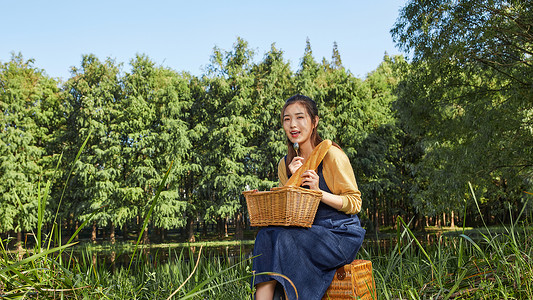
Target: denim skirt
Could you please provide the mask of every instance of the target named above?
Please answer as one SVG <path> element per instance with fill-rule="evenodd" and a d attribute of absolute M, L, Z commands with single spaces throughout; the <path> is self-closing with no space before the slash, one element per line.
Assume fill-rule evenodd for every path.
<path fill-rule="evenodd" d="M 313 224 L 311 228 L 272 226 L 261 228 L 256 237 L 253 253 L 253 269 L 256 274 L 252 279 L 252 285 L 272 280 L 276 280 L 282 284 L 289 299 L 295 299 L 308 300 L 321 299 L 332 281 L 337 268 L 350 263 L 354 260 L 363 242 L 365 231 L 361 226 L 357 215 L 347 215 L 321 203 L 319 207 Z M 272 274 L 257 275 L 257 274 L 267 272 Z M 275 275 L 280 274 L 285 277 Z"/>

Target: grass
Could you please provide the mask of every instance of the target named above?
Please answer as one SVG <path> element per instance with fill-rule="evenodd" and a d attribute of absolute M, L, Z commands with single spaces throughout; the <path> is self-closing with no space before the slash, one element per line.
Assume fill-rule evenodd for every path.
<path fill-rule="evenodd" d="M 46 202 L 52 179 L 47 182 L 43 191 L 39 193 L 37 201 L 38 205 L 37 232 L 34 236 L 36 245 L 34 250 L 14 253 L 7 250 L 7 240 L 0 240 L 0 299 L 159 299 L 174 298 L 185 299 L 194 298 L 203 299 L 202 294 L 210 294 L 212 299 L 217 299 L 221 295 L 226 295 L 236 300 L 251 295 L 250 283 L 249 260 L 244 258 L 235 264 L 230 264 L 219 257 L 207 257 L 200 260 L 201 246 L 196 262 L 184 257 L 184 253 L 174 254 L 175 260 L 162 264 L 153 264 L 140 245 L 141 237 L 146 228 L 155 205 L 172 167 L 172 163 L 160 184 L 149 211 L 144 217 L 145 221 L 134 248 L 128 266 L 112 271 L 104 264 L 99 264 L 95 252 L 85 250 L 81 256 L 73 255 L 71 242 L 90 220 L 92 215 L 82 224 L 65 245 L 61 245 L 61 231 L 56 223 L 57 212 L 54 218 L 51 234 L 47 240 L 42 238 L 41 231 Z M 77 154 L 73 166 L 78 159 L 90 136 L 90 133 Z M 237 285 L 237 288 L 223 289 L 230 284 Z M 51 249 L 53 243 L 60 245 Z M 65 183 L 66 188 L 70 174 Z M 195 255 L 191 252 L 190 259 Z"/>
<path fill-rule="evenodd" d="M 507 225 L 500 226 L 495 230 L 487 227 L 468 230 L 464 227 L 461 234 L 452 233 L 441 235 L 436 243 L 422 246 L 403 219 L 398 218 L 398 242 L 390 252 L 386 254 L 363 251 L 359 254 L 364 258 L 371 260 L 373 264 L 377 290 L 380 299 L 533 299 L 533 242 L 531 216 L 525 220 L 516 220 Z M 475 194 L 471 192 L 477 205 Z M 525 213 L 523 209 L 519 217 Z"/>
<path fill-rule="evenodd" d="M 510 227 L 507 234 L 483 235 L 481 239 L 475 240 L 466 235 L 456 236 L 450 236 L 442 235 L 436 243 L 421 247 L 405 227 L 402 233 L 402 243 L 397 244 L 388 255 L 376 255 L 363 251 L 362 256 L 366 259 L 372 260 L 377 288 L 381 299 L 532 299 L 533 265 L 532 257 L 533 251 L 531 236 L 532 226 Z"/>
<path fill-rule="evenodd" d="M 233 262 L 226 257 L 204 251 L 202 244 L 192 248 L 155 248 L 155 251 L 164 251 L 169 258 L 163 263 L 152 260 L 150 254 L 140 248 L 130 267 L 118 267 L 113 271 L 108 263 L 103 263 L 98 257 L 99 253 L 88 248 L 82 250 L 82 255 L 75 255 L 68 244 L 61 249 L 50 249 L 37 254 L 27 253 L 21 261 L 15 253 L 2 252 L 0 298 L 9 299 L 166 299 L 174 293 L 173 299 L 250 299 L 251 262 L 248 253 L 240 253 Z M 533 299 L 533 228 L 529 222 L 516 221 L 493 232 L 490 228 L 472 229 L 459 234 L 442 234 L 435 243 L 428 245 L 420 244 L 405 222 L 399 217 L 399 241 L 388 253 L 377 253 L 379 249 L 363 249 L 359 254 L 359 258 L 372 260 L 379 299 Z M 52 254 L 64 250 L 62 261 Z"/>
<path fill-rule="evenodd" d="M 98 257 L 103 254 L 88 248 L 77 255 L 65 244 L 62 261 L 50 253 L 57 253 L 62 249 L 50 249 L 37 254 L 29 253 L 20 261 L 15 253 L 7 254 L 3 251 L 0 293 L 4 299 L 166 299 L 174 293 L 173 299 L 250 299 L 251 264 L 249 253 L 240 253 L 232 262 L 229 258 L 204 250 L 202 245 L 191 248 L 156 248 L 155 251 L 163 251 L 168 258 L 164 263 L 150 259 L 155 255 L 140 248 L 129 270 L 127 264 L 114 270 Z M 517 222 L 500 228 L 496 233 L 488 229 L 466 231 L 460 234 L 441 235 L 435 243 L 429 245 L 417 244 L 416 237 L 402 220 L 398 218 L 400 241 L 389 252 L 377 254 L 375 249 L 363 249 L 359 254 L 359 258 L 372 260 L 379 299 L 533 299 L 533 238 L 531 234 L 533 227 L 527 222 Z M 4 267 L 7 260 L 9 267 Z"/>
<path fill-rule="evenodd" d="M 234 262 L 224 255 L 202 254 L 202 248 L 216 243 L 185 244 L 179 251 L 171 245 L 163 245 L 150 250 L 140 246 L 140 238 L 147 225 L 146 221 L 134 247 L 130 259 L 124 266 L 116 268 L 98 258 L 98 249 L 90 246 L 82 247 L 81 255 L 74 253 L 72 240 L 85 225 L 85 222 L 65 245 L 60 245 L 61 233 L 55 225 L 48 240 L 42 238 L 39 230 L 35 235 L 36 245 L 34 250 L 23 252 L 9 252 L 6 247 L 7 241 L 0 239 L 0 299 L 249 299 L 253 292 L 249 283 L 253 280 L 249 253 L 241 253 Z M 390 250 L 383 251 L 379 248 L 362 249 L 357 258 L 372 260 L 377 290 L 378 299 L 533 299 L 533 238 L 532 215 L 526 216 L 523 209 L 518 219 L 495 230 L 487 227 L 443 234 L 432 244 L 422 244 L 403 219 L 398 217 L 396 236 Z M 38 228 L 42 227 L 45 196 L 39 198 Z M 169 172 L 169 168 L 152 203 L 152 207 L 144 219 L 148 220 Z M 148 250 L 164 252 L 168 258 L 164 263 L 155 258 Z M 51 183 L 47 183 L 42 194 L 47 195 Z M 51 248 L 54 235 L 59 247 Z M 471 192 L 477 205 L 475 194 Z"/>

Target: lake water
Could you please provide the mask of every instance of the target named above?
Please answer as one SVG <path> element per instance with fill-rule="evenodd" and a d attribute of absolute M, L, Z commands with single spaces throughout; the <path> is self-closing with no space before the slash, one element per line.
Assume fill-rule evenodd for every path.
<path fill-rule="evenodd" d="M 132 268 L 137 263 L 145 264 L 148 263 L 154 266 L 174 261 L 188 262 L 192 254 L 193 259 L 197 259 L 201 249 L 201 254 L 202 258 L 211 258 L 215 257 L 222 258 L 229 264 L 232 265 L 237 263 L 252 256 L 253 244 L 245 244 L 241 245 L 215 246 L 206 246 L 202 247 L 198 246 L 160 247 L 151 247 L 139 248 L 135 253 L 135 257 L 132 264 Z M 95 249 L 78 247 L 68 254 L 88 264 L 90 263 L 94 265 L 107 266 L 112 270 L 123 267 L 128 267 L 134 253 L 133 249 L 117 246 L 110 249 Z"/>

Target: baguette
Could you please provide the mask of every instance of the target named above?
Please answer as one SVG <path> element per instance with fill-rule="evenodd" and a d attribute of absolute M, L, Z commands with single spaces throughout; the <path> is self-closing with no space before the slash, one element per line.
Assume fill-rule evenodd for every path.
<path fill-rule="evenodd" d="M 301 177 L 303 173 L 308 170 L 314 170 L 316 171 L 332 144 L 331 140 L 324 140 L 314 148 L 310 156 L 306 161 L 289 179 L 284 186 L 295 186 L 299 187 L 302 183 L 302 179 Z"/>

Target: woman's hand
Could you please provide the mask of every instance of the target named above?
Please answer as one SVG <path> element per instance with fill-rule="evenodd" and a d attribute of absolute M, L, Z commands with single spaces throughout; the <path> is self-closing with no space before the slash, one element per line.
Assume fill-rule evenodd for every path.
<path fill-rule="evenodd" d="M 315 170 L 306 170 L 302 175 L 302 186 L 306 186 L 310 188 L 308 189 L 315 190 L 320 190 L 319 185 L 319 177 Z"/>
<path fill-rule="evenodd" d="M 291 173 L 294 174 L 303 164 L 304 158 L 302 157 L 297 156 L 295 157 L 294 157 L 288 167 Z"/>

